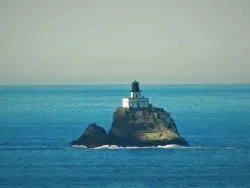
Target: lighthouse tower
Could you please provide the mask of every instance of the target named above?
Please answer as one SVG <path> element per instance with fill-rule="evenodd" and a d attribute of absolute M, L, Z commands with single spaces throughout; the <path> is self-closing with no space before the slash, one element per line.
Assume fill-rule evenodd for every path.
<path fill-rule="evenodd" d="M 147 108 L 149 107 L 149 103 L 148 98 L 143 98 L 145 97 L 141 96 L 141 91 L 139 87 L 139 82 L 136 80 L 135 79 L 132 83 L 132 87 L 130 91 L 130 98 L 123 98 L 122 101 L 122 106 L 125 108 Z"/>

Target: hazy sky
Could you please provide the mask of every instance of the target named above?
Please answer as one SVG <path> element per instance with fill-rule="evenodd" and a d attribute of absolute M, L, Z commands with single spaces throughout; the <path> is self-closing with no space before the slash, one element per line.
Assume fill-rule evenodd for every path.
<path fill-rule="evenodd" d="M 0 84 L 78 84 L 113 83 L 129 83 L 135 78 L 144 83 L 164 83 L 168 84 L 183 83 L 250 83 L 250 0 L 122 0 L 12 0 L 0 0 Z"/>

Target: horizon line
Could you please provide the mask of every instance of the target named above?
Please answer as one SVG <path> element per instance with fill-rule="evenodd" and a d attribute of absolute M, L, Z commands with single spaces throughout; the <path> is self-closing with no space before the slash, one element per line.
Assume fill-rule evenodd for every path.
<path fill-rule="evenodd" d="M 86 86 L 103 85 L 129 85 L 132 83 L 94 83 L 88 84 L 88 83 L 70 84 L 63 83 L 51 84 L 47 84 L 49 83 L 44 84 L 40 83 L 35 84 L 23 83 L 25 84 L 20 83 L 16 84 L 13 83 L 3 84 L 0 83 L 0 86 Z M 138 82 L 142 85 L 250 85 L 250 82 L 244 83 L 142 83 Z"/>

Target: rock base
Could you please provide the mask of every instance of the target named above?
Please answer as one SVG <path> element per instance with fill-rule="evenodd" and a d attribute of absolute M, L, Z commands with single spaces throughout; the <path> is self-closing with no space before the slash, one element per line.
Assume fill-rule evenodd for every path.
<path fill-rule="evenodd" d="M 189 145 L 179 134 L 176 126 L 174 120 L 170 117 L 170 113 L 164 111 L 164 109 L 155 107 L 149 108 L 134 109 L 122 108 L 121 107 L 116 109 L 113 116 L 113 122 L 111 128 L 108 133 L 101 127 L 95 124 L 90 124 L 82 135 L 78 139 L 71 142 L 71 145 L 83 145 L 90 148 L 94 147 L 98 147 L 104 145 L 114 145 L 126 147 L 129 146 L 136 146 L 140 147 L 151 146 L 167 145 L 171 144 L 180 145 Z"/>

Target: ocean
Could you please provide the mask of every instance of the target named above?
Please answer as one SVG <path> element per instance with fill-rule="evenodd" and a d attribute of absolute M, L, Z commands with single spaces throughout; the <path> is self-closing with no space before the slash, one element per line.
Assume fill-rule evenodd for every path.
<path fill-rule="evenodd" d="M 30 86 L 17 86 L 11 85 L 0 86 L 0 187 L 6 188 L 17 187 L 31 188 L 52 187 L 66 188 L 77 187 L 112 187 L 116 188 L 123 187 L 213 187 L 250 187 L 250 85 L 141 85 L 143 95 L 148 98 L 154 106 L 161 107 L 170 112 L 172 117 L 175 121 L 180 135 L 188 141 L 191 146 L 181 147 L 173 145 L 160 147 L 142 148 L 121 148 L 114 146 L 106 146 L 93 149 L 89 149 L 82 147 L 70 147 L 69 143 L 81 135 L 89 123 L 96 123 L 107 130 L 111 127 L 113 113 L 117 107 L 121 105 L 121 98 L 129 96 L 130 84 L 126 85 L 81 85 L 73 86 L 69 85 L 47 86 L 38 85 Z"/>

